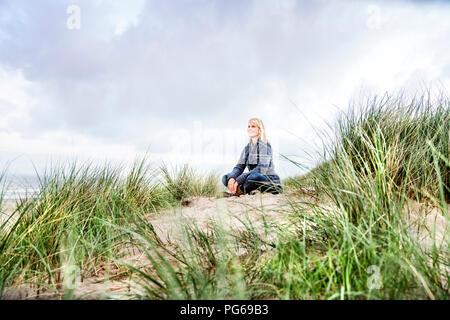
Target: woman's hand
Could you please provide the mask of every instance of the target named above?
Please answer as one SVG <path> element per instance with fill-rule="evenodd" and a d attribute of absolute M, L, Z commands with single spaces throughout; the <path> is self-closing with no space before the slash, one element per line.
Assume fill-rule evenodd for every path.
<path fill-rule="evenodd" d="M 237 192 L 238 184 L 235 180 L 233 187 L 233 193 L 236 193 Z"/>
<path fill-rule="evenodd" d="M 228 189 L 231 193 L 235 193 L 237 190 L 237 188 L 238 184 L 234 178 L 230 178 L 232 179 L 229 179 L 228 184 Z"/>

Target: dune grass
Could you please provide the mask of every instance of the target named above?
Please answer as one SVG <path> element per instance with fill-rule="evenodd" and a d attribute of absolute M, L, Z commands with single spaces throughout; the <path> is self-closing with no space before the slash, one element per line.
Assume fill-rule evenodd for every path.
<path fill-rule="evenodd" d="M 330 168 L 322 171 L 326 174 L 330 170 L 338 168 L 340 172 L 344 171 L 357 175 L 353 180 L 366 180 L 367 175 L 378 179 L 377 186 L 391 188 L 382 191 L 386 194 L 397 193 L 407 193 L 409 198 L 431 201 L 439 196 L 439 185 L 438 178 L 442 178 L 445 198 L 449 201 L 450 188 L 449 181 L 450 172 L 445 160 L 449 158 L 450 134 L 450 110 L 449 99 L 442 94 L 437 98 L 432 98 L 428 93 L 407 101 L 403 96 L 394 97 L 387 94 L 381 97 L 375 97 L 353 107 L 338 119 L 335 134 L 336 143 L 327 150 L 332 157 L 333 161 L 329 163 Z M 330 179 L 324 181 L 324 185 L 329 186 L 334 181 L 346 181 L 343 179 Z"/>
<path fill-rule="evenodd" d="M 316 190 L 324 201 L 311 203 L 306 206 L 310 214 L 306 214 L 303 222 L 299 216 L 299 225 L 304 226 L 308 220 L 321 232 L 319 238 L 313 232 L 305 233 L 299 228 L 297 237 L 288 237 L 271 256 L 270 262 L 264 265 L 261 273 L 266 281 L 273 279 L 284 298 L 318 298 L 445 299 L 449 298 L 448 275 L 449 267 L 447 239 L 434 239 L 434 246 L 428 250 L 419 243 L 413 233 L 408 217 L 412 204 L 420 201 L 440 212 L 448 224 L 449 157 L 450 104 L 448 98 L 442 96 L 435 100 L 426 95 L 407 101 L 400 97 L 386 95 L 381 98 L 376 97 L 342 115 L 337 122 L 334 139 L 328 146 L 324 164 L 318 167 L 310 178 Z M 315 252 L 308 254 L 305 244 L 308 239 L 315 244 Z M 371 290 L 369 284 L 376 280 L 375 273 L 379 273 L 377 289 Z M 431 231 L 428 237 L 434 237 Z"/>
<path fill-rule="evenodd" d="M 180 167 L 177 166 L 171 167 L 164 163 L 159 168 L 161 173 L 160 180 L 169 197 L 173 203 L 179 203 L 188 197 L 197 196 L 215 196 L 219 189 L 218 182 L 219 178 L 217 174 L 211 173 L 203 176 L 197 173 L 193 168 L 186 164 Z"/>
<path fill-rule="evenodd" d="M 142 248 L 152 265 L 147 269 L 129 267 L 131 272 L 135 274 L 134 280 L 140 291 L 132 298 L 145 299 L 448 299 L 448 250 L 442 242 L 436 241 L 436 245 L 430 250 L 423 248 L 399 213 L 398 219 L 377 216 L 356 225 L 344 213 L 332 208 L 318 207 L 313 208 L 305 207 L 298 209 L 303 213 L 290 215 L 290 226 L 276 224 L 254 225 L 251 221 L 243 222 L 243 228 L 229 230 L 219 223 L 212 223 L 206 228 L 199 228 L 195 221 L 179 220 L 180 225 L 184 230 L 184 237 L 170 248 L 151 237 L 140 238 L 136 245 Z M 266 234 L 276 235 L 271 240 L 267 240 Z M 376 227 L 377 222 L 385 225 L 381 228 Z"/>
<path fill-rule="evenodd" d="M 176 205 L 184 198 L 195 195 L 209 195 L 214 193 L 216 184 L 212 175 L 203 178 L 197 176 L 187 165 L 178 172 L 172 173 L 164 165 L 154 170 L 144 158 L 137 162 L 128 170 L 106 164 L 101 167 L 86 163 L 81 164 L 73 163 L 67 166 L 57 166 L 39 175 L 39 191 L 36 196 L 17 200 L 17 208 L 9 220 L 1 225 L 0 242 L 0 262 L 2 266 L 0 277 L 0 297 L 6 287 L 26 282 L 41 286 L 58 293 L 64 283 L 65 268 L 75 270 L 85 277 L 95 274 L 98 265 L 102 262 L 111 263 L 129 234 L 119 231 L 115 226 L 139 224 L 147 234 L 152 234 L 152 225 L 143 222 L 148 213 L 157 214 L 158 210 Z M 183 186 L 182 193 L 172 187 L 178 183 Z M 177 175 L 177 181 L 170 180 L 171 175 Z M 160 175 L 168 175 L 166 180 L 160 180 Z"/>
<path fill-rule="evenodd" d="M 244 229 L 223 231 L 223 226 L 214 223 L 206 230 L 201 230 L 192 222 L 183 222 L 186 233 L 185 238 L 171 251 L 161 247 L 154 239 L 145 239 L 141 242 L 155 271 L 151 275 L 143 270 L 137 271 L 139 285 L 144 289 L 138 298 L 177 299 L 263 299 L 267 298 L 286 299 L 449 299 L 449 269 L 447 228 L 443 239 L 438 239 L 431 226 L 427 226 L 433 244 L 430 248 L 422 244 L 409 214 L 418 205 L 421 214 L 425 215 L 431 209 L 442 215 L 448 225 L 448 196 L 450 107 L 448 98 L 444 97 L 434 100 L 425 95 L 408 101 L 403 97 L 386 96 L 376 97 L 341 115 L 335 126 L 334 136 L 327 146 L 321 165 L 307 175 L 286 180 L 290 191 L 312 186 L 322 200 L 293 202 L 291 213 L 281 212 L 288 215 L 289 226 L 270 224 L 255 226 L 251 221 L 243 224 Z M 263 236 L 270 233 L 275 236 L 269 241 Z"/>
<path fill-rule="evenodd" d="M 416 231 L 420 229 L 411 218 L 414 209 L 424 216 L 431 212 L 440 216 L 448 226 L 450 102 L 444 94 L 434 100 L 426 93 L 418 98 L 384 95 L 359 102 L 339 117 L 325 147 L 325 152 L 318 162 L 323 163 L 304 176 L 287 179 L 283 181 L 296 196 L 295 201 L 290 200 L 290 209 L 278 212 L 285 222 L 271 221 L 261 213 L 262 223 L 256 223 L 242 215 L 239 228 L 212 221 L 205 229 L 192 220 L 178 219 L 182 238 L 167 245 L 157 236 L 147 218 L 148 214 L 157 214 L 160 209 L 182 205 L 184 200 L 193 196 L 216 196 L 219 177 L 214 174 L 201 176 L 188 166 L 170 168 L 164 164 L 153 170 L 145 160 L 136 162 L 130 170 L 108 166 L 96 167 L 89 164 L 58 167 L 42 174 L 38 197 L 19 200 L 15 214 L 17 220 L 10 226 L 2 225 L 0 237 L 0 296 L 17 284 L 33 282 L 40 288 L 47 287 L 67 298 L 73 298 L 73 290 L 68 284 L 73 268 L 86 277 L 95 272 L 99 263 L 109 263 L 125 269 L 139 291 L 127 296 L 136 299 L 449 299 L 448 230 L 441 239 L 435 231 L 439 226 L 425 226 L 432 245 L 425 246 Z M 137 266 L 125 261 L 120 262 L 119 249 L 135 245 L 146 255 L 149 266 Z M 313 198 L 305 190 L 314 189 Z"/>

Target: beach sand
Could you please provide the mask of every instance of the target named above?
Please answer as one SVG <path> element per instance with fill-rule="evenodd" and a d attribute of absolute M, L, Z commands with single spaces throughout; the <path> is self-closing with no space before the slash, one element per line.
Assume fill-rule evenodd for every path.
<path fill-rule="evenodd" d="M 192 197 L 185 200 L 183 206 L 161 211 L 157 214 L 148 214 L 147 219 L 153 226 L 158 236 L 165 246 L 172 246 L 175 241 L 183 241 L 182 227 L 186 220 L 194 220 L 203 231 L 213 222 L 218 222 L 226 228 L 231 227 L 235 229 L 243 228 L 240 218 L 244 221 L 250 220 L 262 233 L 264 229 L 257 226 L 263 223 L 262 218 L 263 212 L 268 222 L 273 221 L 279 223 L 286 219 L 289 207 L 289 203 L 298 200 L 298 196 L 286 193 L 282 194 L 259 193 L 254 195 L 243 195 L 239 197 L 222 198 L 210 197 Z M 124 299 L 128 298 L 120 294 L 132 294 L 138 291 L 132 285 L 130 280 L 125 277 L 119 277 L 113 280 L 109 278 L 119 275 L 120 270 L 107 270 L 108 266 L 99 266 L 97 274 L 82 280 L 78 278 L 74 295 L 83 299 L 109 298 L 114 297 Z M 44 289 L 39 291 L 27 285 L 20 285 L 9 291 L 5 299 L 56 299 L 57 295 Z M 144 266 L 149 264 L 148 258 L 136 248 L 124 251 L 122 260 L 136 266 Z M 8 211 L 12 212 L 15 202 L 8 202 Z"/>
<path fill-rule="evenodd" d="M 183 243 L 184 239 L 183 226 L 190 220 L 195 222 L 203 231 L 210 227 L 212 222 L 218 222 L 226 229 L 231 228 L 235 233 L 244 228 L 243 222 L 251 221 L 257 231 L 264 232 L 263 223 L 274 223 L 288 226 L 288 218 L 292 210 L 291 204 L 296 203 L 295 207 L 302 207 L 301 200 L 315 201 L 311 196 L 286 193 L 274 195 L 267 193 L 227 198 L 203 197 L 194 197 L 186 199 L 183 206 L 161 211 L 157 214 L 148 214 L 147 218 L 154 228 L 157 235 L 166 247 L 173 247 L 175 243 Z M 132 294 L 139 291 L 126 276 L 119 276 L 125 270 L 110 268 L 110 266 L 99 266 L 96 274 L 83 280 L 77 279 L 77 286 L 74 292 L 75 296 L 82 299 L 116 298 L 123 299 L 132 298 L 121 294 Z M 436 240 L 442 243 L 443 238 L 448 234 L 444 217 L 435 210 L 426 216 L 421 218 L 419 205 L 411 209 L 411 231 L 418 230 L 413 226 L 420 221 L 429 228 L 419 228 L 418 238 L 422 246 L 430 248 L 432 239 L 429 232 L 436 220 Z M 10 299 L 53 299 L 58 297 L 53 293 L 41 291 L 38 296 L 36 290 L 24 285 L 20 285 L 5 298 Z M 149 262 L 144 254 L 137 249 L 123 251 L 122 260 L 135 266 L 148 266 Z M 14 207 L 14 202 L 8 202 L 5 206 L 5 211 L 11 212 Z M 274 235 L 266 234 L 266 238 Z"/>
<path fill-rule="evenodd" d="M 4 222 L 8 220 L 12 213 L 13 214 L 16 207 L 16 200 L 11 200 L 7 199 L 9 200 L 3 200 L 2 206 L 0 212 L 0 226 L 2 226 Z M 9 226 L 10 224 L 14 222 L 12 218 L 8 223 Z"/>

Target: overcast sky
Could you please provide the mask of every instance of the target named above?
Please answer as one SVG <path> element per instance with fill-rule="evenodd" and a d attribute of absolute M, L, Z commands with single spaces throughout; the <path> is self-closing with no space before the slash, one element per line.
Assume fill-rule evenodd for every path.
<path fill-rule="evenodd" d="M 326 1 L 262 0 L 247 1 L 181 0 L 168 1 L 122 0 L 81 0 L 59 1 L 0 0 L 0 170 L 8 165 L 11 173 L 33 173 L 33 164 L 39 169 L 55 159 L 85 159 L 129 162 L 146 152 L 155 163 L 162 159 L 173 164 L 186 162 L 201 170 L 215 170 L 224 174 L 231 171 L 248 139 L 246 130 L 249 117 L 258 117 L 263 120 L 274 151 L 275 169 L 282 178 L 300 171 L 281 158 L 280 153 L 308 165 L 310 154 L 321 144 L 312 127 L 319 129 L 361 92 L 379 93 L 404 89 L 413 92 L 425 83 L 450 88 L 450 1 Z"/>

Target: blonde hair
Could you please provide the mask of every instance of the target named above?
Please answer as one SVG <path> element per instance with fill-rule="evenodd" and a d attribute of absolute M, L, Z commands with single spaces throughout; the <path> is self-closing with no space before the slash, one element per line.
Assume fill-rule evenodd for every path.
<path fill-rule="evenodd" d="M 262 141 L 267 142 L 269 142 L 267 138 L 265 128 L 263 122 L 263 121 L 258 118 L 251 118 L 249 121 L 249 123 L 255 124 L 260 130 L 259 137 Z M 251 142 L 251 139 L 250 140 Z"/>

